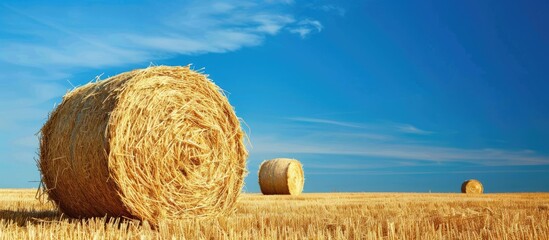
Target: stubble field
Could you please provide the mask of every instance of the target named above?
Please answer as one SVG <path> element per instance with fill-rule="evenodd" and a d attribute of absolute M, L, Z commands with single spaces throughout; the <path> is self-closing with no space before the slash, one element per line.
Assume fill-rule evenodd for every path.
<path fill-rule="evenodd" d="M 298 196 L 265 196 L 258 194 L 242 194 L 239 200 L 236 212 L 230 216 L 213 219 L 198 219 L 173 222 L 163 222 L 156 228 L 134 220 L 98 218 L 81 220 L 68 218 L 59 213 L 52 204 L 39 201 L 35 198 L 36 190 L 30 189 L 19 190 L 5 189 L 0 191 L 0 239 L 549 239 L 549 193 L 529 193 L 472 195 L 440 193 L 309 193 Z"/>

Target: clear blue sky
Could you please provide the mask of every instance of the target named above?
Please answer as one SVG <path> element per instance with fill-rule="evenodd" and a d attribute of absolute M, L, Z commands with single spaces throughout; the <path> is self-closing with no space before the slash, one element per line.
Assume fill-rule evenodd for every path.
<path fill-rule="evenodd" d="M 239 116 L 247 122 L 251 145 L 245 191 L 258 192 L 257 175 L 258 165 L 265 159 L 280 157 L 297 158 L 303 162 L 306 175 L 305 191 L 420 191 L 456 192 L 465 179 L 476 178 L 483 182 L 487 192 L 524 191 L 549 191 L 549 1 L 470 0 L 460 1 L 402 1 L 380 0 L 358 1 L 243 1 L 172 1 L 163 4 L 152 1 L 0 1 L 0 187 L 36 187 L 39 176 L 35 162 L 38 146 L 36 134 L 53 108 L 67 90 L 90 81 L 100 74 L 103 78 L 153 63 L 159 65 L 186 65 L 192 63 L 195 68 L 203 68 L 217 84 L 229 93 L 229 99 Z"/>

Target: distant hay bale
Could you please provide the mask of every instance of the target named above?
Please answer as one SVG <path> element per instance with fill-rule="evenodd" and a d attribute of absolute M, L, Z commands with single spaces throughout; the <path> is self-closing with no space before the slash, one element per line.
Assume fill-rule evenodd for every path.
<path fill-rule="evenodd" d="M 461 187 L 461 192 L 463 193 L 482 194 L 483 192 L 483 185 L 478 180 L 474 179 L 471 179 L 464 182 L 463 183 Z"/>
<path fill-rule="evenodd" d="M 301 163 L 298 160 L 285 158 L 278 158 L 262 162 L 259 172 L 259 183 L 262 193 L 266 195 L 281 194 L 299 195 L 302 192 L 304 183 L 304 175 Z"/>
<path fill-rule="evenodd" d="M 162 219 L 176 219 L 192 217 L 215 216 L 233 212 L 236 200 L 242 188 L 247 154 L 243 141 L 244 134 L 239 121 L 222 90 L 202 74 L 185 67 L 158 66 L 130 71 L 101 81 L 93 82 L 77 88 L 65 95 L 61 104 L 54 110 L 41 130 L 39 166 L 48 195 L 65 214 L 74 217 L 94 217 L 109 216 L 134 218 L 156 223 Z"/>

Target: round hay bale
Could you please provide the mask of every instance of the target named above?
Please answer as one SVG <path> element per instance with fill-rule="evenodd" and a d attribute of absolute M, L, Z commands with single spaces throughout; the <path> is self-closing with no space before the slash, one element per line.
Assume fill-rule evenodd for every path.
<path fill-rule="evenodd" d="M 298 160 L 285 158 L 274 159 L 265 161 L 261 164 L 258 176 L 259 176 L 259 183 L 261 191 L 264 195 L 283 194 L 298 195 L 302 192 L 304 184 L 304 175 L 301 163 Z"/>
<path fill-rule="evenodd" d="M 462 193 L 481 194 L 483 193 L 483 185 L 478 180 L 474 179 L 472 179 L 465 181 L 461 186 L 461 191 Z"/>
<path fill-rule="evenodd" d="M 158 66 L 130 71 L 101 81 L 92 82 L 77 88 L 65 95 L 62 102 L 51 114 L 41 130 L 39 166 L 48 195 L 65 214 L 74 217 L 95 217 L 106 216 L 125 217 L 146 220 L 154 224 L 163 219 L 175 219 L 206 216 L 215 216 L 233 212 L 236 200 L 242 188 L 247 154 L 243 141 L 244 135 L 237 117 L 222 90 L 202 74 L 185 67 Z"/>

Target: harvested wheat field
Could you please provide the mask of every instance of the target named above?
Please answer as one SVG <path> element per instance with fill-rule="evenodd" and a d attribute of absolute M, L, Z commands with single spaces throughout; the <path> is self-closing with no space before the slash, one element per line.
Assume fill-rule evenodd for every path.
<path fill-rule="evenodd" d="M 210 220 L 180 220 L 168 222 L 160 222 L 156 229 L 135 220 L 95 218 L 81 220 L 68 218 L 59 212 L 49 203 L 42 203 L 35 199 L 36 190 L 6 190 L 0 190 L 0 239 L 200 239 L 546 239 L 549 235 L 549 193 L 483 194 L 484 195 L 411 193 L 306 193 L 299 196 L 281 195 L 242 194 L 237 203 L 237 211 L 231 215 Z"/>

